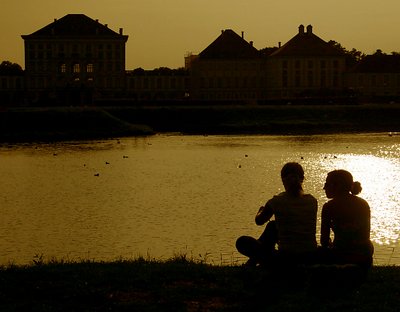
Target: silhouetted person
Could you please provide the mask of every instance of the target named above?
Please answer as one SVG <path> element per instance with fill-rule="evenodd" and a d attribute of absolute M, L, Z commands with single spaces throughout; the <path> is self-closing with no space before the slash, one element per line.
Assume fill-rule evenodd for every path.
<path fill-rule="evenodd" d="M 328 173 L 324 188 L 326 195 L 330 200 L 324 204 L 322 211 L 321 232 L 321 241 L 323 261 L 328 263 L 345 264 L 356 264 L 368 269 L 372 264 L 372 258 L 374 249 L 370 239 L 370 208 L 367 202 L 363 199 L 356 196 L 362 190 L 360 182 L 353 182 L 353 178 L 350 172 L 343 170 L 336 170 Z M 335 235 L 332 243 L 330 237 L 331 229 Z"/>
<path fill-rule="evenodd" d="M 281 171 L 281 176 L 285 191 L 268 200 L 266 204 L 260 208 L 255 218 L 256 225 L 262 225 L 268 222 L 264 231 L 258 240 L 249 236 L 241 236 L 236 242 L 236 246 L 239 252 L 249 257 L 248 265 L 265 264 L 269 265 L 294 263 L 307 263 L 313 260 L 317 247 L 316 234 L 317 201 L 312 195 L 303 193 L 302 185 L 304 178 L 304 171 L 300 164 L 291 162 L 284 165 Z M 274 216 L 276 221 L 269 221 Z M 277 243 L 278 250 L 275 248 Z"/>

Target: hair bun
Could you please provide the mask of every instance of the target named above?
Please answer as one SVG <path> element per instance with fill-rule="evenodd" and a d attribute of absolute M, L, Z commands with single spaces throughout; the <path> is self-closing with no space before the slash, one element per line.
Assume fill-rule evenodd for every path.
<path fill-rule="evenodd" d="M 357 194 L 361 193 L 362 189 L 360 182 L 356 181 L 352 183 L 351 193 L 354 195 L 359 195 Z"/>

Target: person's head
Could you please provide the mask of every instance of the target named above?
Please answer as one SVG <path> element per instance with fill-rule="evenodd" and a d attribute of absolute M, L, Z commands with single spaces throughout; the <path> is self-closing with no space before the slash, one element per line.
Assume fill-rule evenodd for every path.
<path fill-rule="evenodd" d="M 356 195 L 360 193 L 362 189 L 360 182 L 354 182 L 351 173 L 345 170 L 335 170 L 328 173 L 324 187 L 325 192 L 328 198 L 333 198 L 340 195 L 347 194 L 352 193 L 350 194 Z"/>
<path fill-rule="evenodd" d="M 304 171 L 301 165 L 295 162 L 290 162 L 285 164 L 281 170 L 281 178 L 286 191 L 287 192 L 292 195 L 297 196 L 300 194 L 303 189 L 302 184 L 304 180 Z"/>

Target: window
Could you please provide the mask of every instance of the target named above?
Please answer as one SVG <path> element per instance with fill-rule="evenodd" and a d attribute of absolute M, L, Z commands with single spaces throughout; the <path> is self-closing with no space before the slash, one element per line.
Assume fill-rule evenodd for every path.
<path fill-rule="evenodd" d="M 89 73 L 93 73 L 94 69 L 93 71 L 93 64 L 87 64 L 86 69 L 87 72 Z"/>
<path fill-rule="evenodd" d="M 313 85 L 314 80 L 313 73 L 312 71 L 308 71 L 307 75 L 308 85 L 310 87 L 314 86 Z"/>
<path fill-rule="evenodd" d="M 372 87 L 373 85 L 375 87 L 377 82 L 376 75 L 372 75 L 371 80 Z"/>
<path fill-rule="evenodd" d="M 320 86 L 323 88 L 327 87 L 326 86 L 326 71 L 324 70 L 321 71 L 321 75 Z"/>
<path fill-rule="evenodd" d="M 383 84 L 385 87 L 389 85 L 389 79 L 388 75 L 384 75 L 383 78 Z"/>
<path fill-rule="evenodd" d="M 76 73 L 80 73 L 80 64 L 74 64 L 73 67 L 73 72 Z"/>
<path fill-rule="evenodd" d="M 61 64 L 60 67 L 60 72 L 62 73 L 66 73 L 66 64 Z"/>
<path fill-rule="evenodd" d="M 337 71 L 334 71 L 333 74 L 333 85 L 334 87 L 338 87 L 339 85 L 339 76 Z"/>
<path fill-rule="evenodd" d="M 300 87 L 301 85 L 301 78 L 300 71 L 296 71 L 295 74 L 295 87 Z"/>
<path fill-rule="evenodd" d="M 362 74 L 361 73 L 358 77 L 358 82 L 360 86 L 363 86 L 364 82 L 364 79 L 362 78 L 364 78 Z"/>
<path fill-rule="evenodd" d="M 144 89 L 148 89 L 149 87 L 149 83 L 148 78 L 144 78 L 143 83 L 143 87 Z"/>
<path fill-rule="evenodd" d="M 285 69 L 285 71 L 283 71 L 282 76 L 282 87 L 286 88 L 287 86 L 288 88 L 288 73 Z"/>

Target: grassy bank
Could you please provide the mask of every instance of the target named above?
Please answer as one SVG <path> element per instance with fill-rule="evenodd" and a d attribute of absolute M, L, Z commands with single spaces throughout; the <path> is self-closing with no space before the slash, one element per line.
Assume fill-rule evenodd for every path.
<path fill-rule="evenodd" d="M 335 133 L 368 132 L 400 132 L 400 104 L 365 104 L 363 105 L 249 105 L 191 106 L 170 106 L 90 107 L 11 108 L 0 111 L 0 141 L 43 141 L 109 138 L 168 132 L 179 132 L 187 134 L 312 134 Z"/>
<path fill-rule="evenodd" d="M 152 129 L 146 125 L 140 124 L 132 124 L 111 114 L 105 110 L 96 108 L 65 107 L 57 107 L 53 108 L 20 108 L 4 110 L 0 112 L 0 141 L 5 142 L 19 142 L 50 141 L 71 140 L 90 139 L 109 138 L 127 136 L 149 135 L 154 133 Z"/>
<path fill-rule="evenodd" d="M 38 263 L 24 267 L 11 266 L 0 270 L 0 311 L 169 311 L 330 311 L 398 311 L 400 300 L 400 269 L 396 267 L 374 267 L 362 284 L 352 283 L 351 274 L 343 268 L 332 271 L 320 270 L 308 271 L 280 271 L 270 272 L 259 268 L 253 269 L 235 266 L 213 266 L 189 261 L 184 257 L 165 262 L 147 261 L 141 259 L 130 261 L 119 261 L 107 263 L 90 262 L 72 263 Z M 325 282 L 321 283 L 321 277 L 328 278 Z"/>
<path fill-rule="evenodd" d="M 362 132 L 376 132 L 380 131 L 395 132 L 400 131 L 400 104 L 369 104 L 367 105 L 282 105 L 226 106 L 168 107 L 121 107 L 107 108 L 110 113 L 131 123 L 143 123 L 148 125 L 157 132 L 178 132 L 198 134 L 310 134 L 337 133 Z"/>

